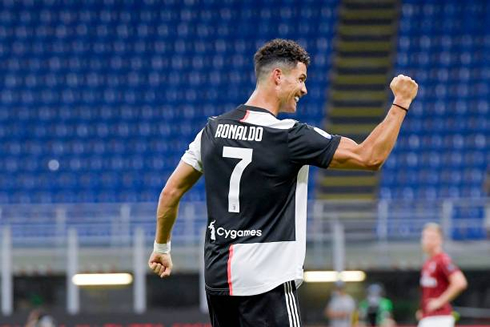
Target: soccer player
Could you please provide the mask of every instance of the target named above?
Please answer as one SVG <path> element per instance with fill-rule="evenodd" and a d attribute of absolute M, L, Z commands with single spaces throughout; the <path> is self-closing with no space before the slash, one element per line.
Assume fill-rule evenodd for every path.
<path fill-rule="evenodd" d="M 370 284 L 367 289 L 367 297 L 359 303 L 359 319 L 361 322 L 358 326 L 378 326 L 380 327 L 397 326 L 393 319 L 393 304 L 391 300 L 383 296 L 384 290 L 383 286 L 379 284 Z"/>
<path fill-rule="evenodd" d="M 443 242 L 443 236 L 442 231 L 439 225 L 435 223 L 430 223 L 425 225 L 422 234 L 421 243 L 423 251 L 429 256 L 422 268 L 420 283 L 422 290 L 421 310 L 417 311 L 417 317 L 420 321 L 418 327 L 452 327 L 455 323 L 450 302 L 462 291 L 467 288 L 467 282 L 464 275 L 447 254 L 443 252 L 442 246 Z"/>
<path fill-rule="evenodd" d="M 353 322 L 353 315 L 356 309 L 356 304 L 353 298 L 346 292 L 345 285 L 342 281 L 337 281 L 335 284 L 335 290 L 332 294 L 332 296 L 327 306 L 324 311 L 324 316 L 329 319 L 329 327 L 351 327 Z"/>
<path fill-rule="evenodd" d="M 306 95 L 307 66 L 311 63 L 308 53 L 294 41 L 275 39 L 262 46 L 255 55 L 256 88 L 246 103 L 219 116 L 210 118 L 207 124 L 197 135 L 163 189 L 159 199 L 154 250 L 149 259 L 149 267 L 161 277 L 169 276 L 172 269 L 170 250 L 171 230 L 177 215 L 179 201 L 200 177 L 204 174 L 207 203 L 208 225 L 205 241 L 205 283 L 211 322 L 214 327 L 263 326 L 301 326 L 301 321 L 296 290 L 303 280 L 303 267 L 306 249 L 306 227 L 308 166 L 313 165 L 324 168 L 345 169 L 378 170 L 387 158 L 393 147 L 409 106 L 416 95 L 418 86 L 411 78 L 401 75 L 394 78 L 390 85 L 395 97 L 394 102 L 385 118 L 360 145 L 348 138 L 330 134 L 318 128 L 289 119 L 280 120 L 276 116 L 281 112 L 294 113 L 302 97 Z"/>

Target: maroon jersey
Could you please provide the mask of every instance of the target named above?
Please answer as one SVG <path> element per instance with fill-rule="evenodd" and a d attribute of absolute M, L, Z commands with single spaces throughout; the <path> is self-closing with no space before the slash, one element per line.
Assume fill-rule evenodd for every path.
<path fill-rule="evenodd" d="M 450 315 L 452 311 L 452 306 L 448 303 L 436 310 L 431 312 L 427 312 L 427 304 L 430 299 L 438 298 L 441 294 L 445 292 L 449 284 L 449 276 L 454 273 L 460 271 L 458 267 L 452 263 L 451 257 L 444 253 L 440 253 L 426 260 L 422 268 L 420 283 L 422 290 L 422 301 L 421 306 L 423 317 L 446 315 Z"/>

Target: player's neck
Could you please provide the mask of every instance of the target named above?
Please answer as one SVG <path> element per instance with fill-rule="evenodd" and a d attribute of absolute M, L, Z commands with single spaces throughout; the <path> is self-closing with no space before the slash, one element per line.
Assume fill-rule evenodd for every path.
<path fill-rule="evenodd" d="M 429 252 L 429 256 L 432 257 L 436 256 L 441 253 L 442 253 L 442 247 L 437 247 L 435 248 L 431 251 Z"/>
<path fill-rule="evenodd" d="M 277 117 L 279 110 L 279 104 L 273 93 L 266 90 L 262 88 L 257 87 L 247 101 L 245 105 L 257 107 L 262 108 L 267 110 Z"/>

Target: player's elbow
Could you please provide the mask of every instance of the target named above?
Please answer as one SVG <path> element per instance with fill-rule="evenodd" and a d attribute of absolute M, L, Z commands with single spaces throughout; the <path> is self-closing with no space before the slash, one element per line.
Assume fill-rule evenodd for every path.
<path fill-rule="evenodd" d="M 379 171 L 384 163 L 384 160 L 380 158 L 370 155 L 365 157 L 363 161 L 365 168 L 366 169 L 372 171 Z"/>
<path fill-rule="evenodd" d="M 466 279 L 467 278 L 462 278 L 460 282 L 459 283 L 459 287 L 460 291 L 463 291 L 467 289 L 468 287 L 468 283 Z"/>
<path fill-rule="evenodd" d="M 467 280 L 465 277 L 461 272 L 460 274 L 456 275 L 454 279 L 451 282 L 459 292 L 461 292 L 468 288 L 468 284 Z"/>
<path fill-rule="evenodd" d="M 368 161 L 366 164 L 366 168 L 371 171 L 379 171 L 381 168 L 384 162 L 384 161 L 376 159 L 375 159 Z"/>
<path fill-rule="evenodd" d="M 182 196 L 183 195 L 181 190 L 177 187 L 171 183 L 167 183 L 163 189 L 162 190 L 160 196 L 160 202 L 164 202 L 173 203 L 177 201 L 179 201 Z"/>

